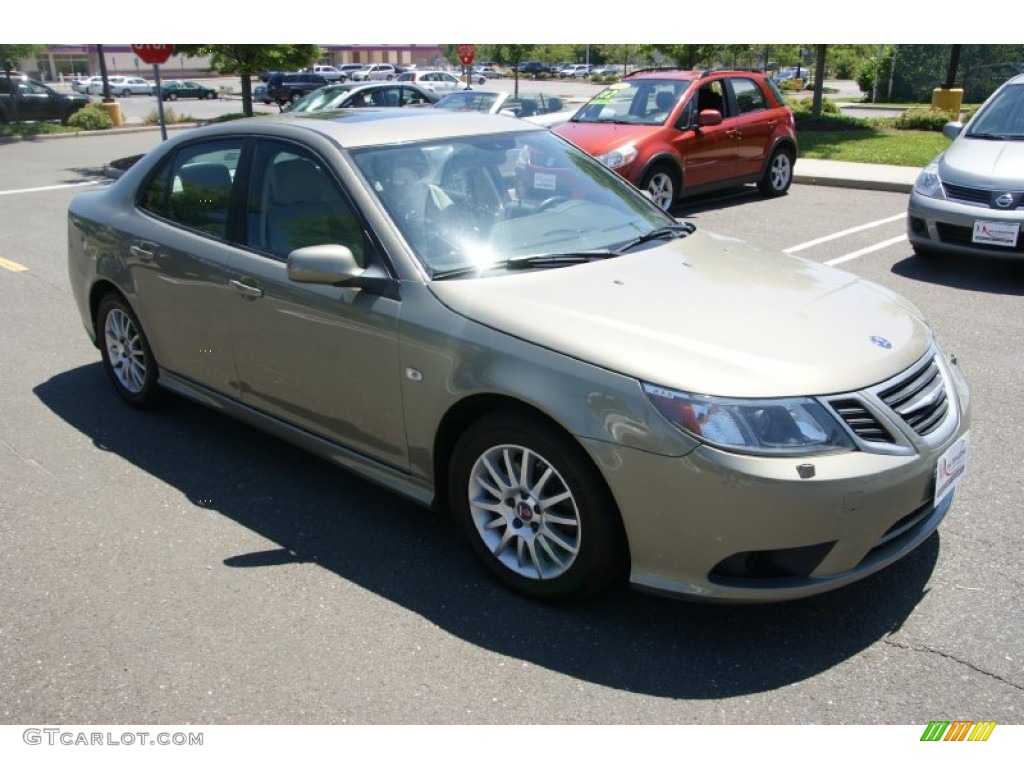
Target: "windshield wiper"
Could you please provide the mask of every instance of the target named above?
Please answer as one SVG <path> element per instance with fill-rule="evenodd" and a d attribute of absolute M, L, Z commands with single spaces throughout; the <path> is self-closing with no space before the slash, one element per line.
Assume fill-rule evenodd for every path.
<path fill-rule="evenodd" d="M 540 267 L 553 267 L 584 263 L 600 259 L 604 259 L 619 255 L 604 249 L 603 250 L 542 254 L 512 259 L 505 262 L 505 267 L 510 270 L 530 269 Z"/>
<path fill-rule="evenodd" d="M 969 138 L 975 138 L 989 140 L 997 140 L 999 141 L 1006 140 L 1011 137 L 1002 134 L 986 133 L 968 133 Z"/>
<path fill-rule="evenodd" d="M 694 224 L 690 223 L 681 223 L 677 224 L 656 228 L 627 242 L 614 251 L 615 254 L 621 254 L 636 246 L 653 240 L 667 238 L 678 238 L 685 237 L 694 232 L 696 228 Z"/>

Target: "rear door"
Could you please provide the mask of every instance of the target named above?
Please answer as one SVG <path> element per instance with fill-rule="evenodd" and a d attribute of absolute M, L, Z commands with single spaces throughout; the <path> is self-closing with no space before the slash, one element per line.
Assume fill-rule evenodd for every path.
<path fill-rule="evenodd" d="M 778 110 L 770 107 L 770 103 L 758 83 L 753 78 L 735 77 L 727 80 L 730 102 L 730 110 L 734 116 L 730 121 L 736 147 L 736 175 L 744 177 L 759 176 L 762 172 L 775 130 L 782 118 Z"/>

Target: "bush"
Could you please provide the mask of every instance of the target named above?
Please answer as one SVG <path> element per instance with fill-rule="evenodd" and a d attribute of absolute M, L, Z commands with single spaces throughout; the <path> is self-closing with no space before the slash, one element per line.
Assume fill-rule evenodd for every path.
<path fill-rule="evenodd" d="M 807 96 L 808 97 L 791 98 L 787 99 L 787 103 L 794 112 L 806 113 L 810 114 L 812 110 L 813 97 Z M 832 100 L 823 97 L 822 102 L 822 115 L 830 115 L 837 116 L 842 113 L 838 104 Z"/>
<path fill-rule="evenodd" d="M 954 118 L 950 112 L 933 108 L 913 108 L 905 111 L 894 120 L 894 127 L 900 130 L 913 130 L 941 132 L 945 124 Z"/>
<path fill-rule="evenodd" d="M 169 124 L 189 122 L 196 122 L 194 117 L 187 115 L 178 115 L 172 108 L 164 107 L 164 120 L 165 124 Z M 159 110 L 152 110 L 144 120 L 144 124 L 149 125 L 160 125 Z"/>
<path fill-rule="evenodd" d="M 113 128 L 113 120 L 107 111 L 99 103 L 93 102 L 79 110 L 68 118 L 67 125 L 74 128 L 85 131 L 105 130 Z"/>
<path fill-rule="evenodd" d="M 816 119 L 812 118 L 810 111 L 799 111 L 794 109 L 795 126 L 798 133 L 806 131 L 872 131 L 872 125 L 864 119 L 844 116 L 840 114 L 832 115 L 824 115 Z"/>

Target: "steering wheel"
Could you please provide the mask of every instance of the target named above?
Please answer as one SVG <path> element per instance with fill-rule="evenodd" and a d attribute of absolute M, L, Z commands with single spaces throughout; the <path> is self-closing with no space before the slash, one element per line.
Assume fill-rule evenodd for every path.
<path fill-rule="evenodd" d="M 567 197 L 560 195 L 556 195 L 547 198 L 540 203 L 536 208 L 536 212 L 542 212 L 568 200 Z"/>

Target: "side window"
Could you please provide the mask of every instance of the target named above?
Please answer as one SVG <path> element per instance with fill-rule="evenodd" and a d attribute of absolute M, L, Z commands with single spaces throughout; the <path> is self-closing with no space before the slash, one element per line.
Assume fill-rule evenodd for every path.
<path fill-rule="evenodd" d="M 731 83 L 737 109 L 739 114 L 744 114 L 765 109 L 767 104 L 763 93 L 755 81 L 745 78 L 734 78 Z"/>
<path fill-rule="evenodd" d="M 297 147 L 270 141 L 264 141 L 259 144 L 254 164 L 247 214 L 248 243 L 253 247 L 283 259 L 295 249 L 316 245 L 337 244 L 348 246 L 359 265 L 363 265 L 367 249 L 361 224 L 352 207 L 319 159 Z"/>
<path fill-rule="evenodd" d="M 227 139 L 183 147 L 158 170 L 141 190 L 138 203 L 142 208 L 188 228 L 226 239 L 229 208 L 235 173 L 241 152 L 241 139 Z"/>
<path fill-rule="evenodd" d="M 702 111 L 708 109 L 717 110 L 725 117 L 727 116 L 725 95 L 724 94 L 723 84 L 721 80 L 713 80 L 701 86 L 698 93 L 698 111 Z"/>
<path fill-rule="evenodd" d="M 426 104 L 428 103 L 426 97 L 421 93 L 411 88 L 402 88 L 402 99 L 401 106 Z"/>

